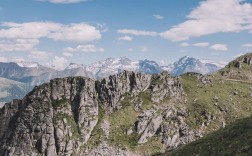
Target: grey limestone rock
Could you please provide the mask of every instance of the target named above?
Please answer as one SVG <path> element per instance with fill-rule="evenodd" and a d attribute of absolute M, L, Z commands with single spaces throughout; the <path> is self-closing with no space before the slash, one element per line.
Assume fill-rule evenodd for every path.
<path fill-rule="evenodd" d="M 174 148 L 181 144 L 185 144 L 194 140 L 201 134 L 191 130 L 185 122 L 185 119 L 188 114 L 186 110 L 181 108 L 186 104 L 186 96 L 179 78 L 170 76 L 167 72 L 153 75 L 124 71 L 119 74 L 111 76 L 98 81 L 94 81 L 90 79 L 81 77 L 72 77 L 56 79 L 35 88 L 21 100 L 16 100 L 6 104 L 1 110 L 0 118 L 2 122 L 0 124 L 0 155 L 12 156 L 27 155 L 43 155 L 52 156 L 57 155 L 61 156 L 74 155 L 134 155 L 134 153 L 110 145 L 105 141 L 109 139 L 110 133 L 110 123 L 100 114 L 110 115 L 124 108 L 125 101 L 129 101 L 125 105 L 132 105 L 132 109 L 139 115 L 132 127 L 124 130 L 124 133 L 131 137 L 135 135 L 139 136 L 138 143 L 141 144 L 148 142 L 148 138 L 156 136 L 168 147 Z M 96 146 L 89 150 L 88 144 L 93 131 L 99 120 L 102 122 L 99 126 L 103 131 L 105 136 L 102 144 Z M 148 91 L 151 108 L 146 109 L 142 106 L 146 104 L 146 99 L 141 99 L 140 94 Z"/>
<path fill-rule="evenodd" d="M 72 78 L 54 79 L 49 83 L 37 87 L 25 97 L 22 101 L 18 101 L 18 104 L 12 110 L 7 112 L 7 115 L 1 114 L 1 118 L 8 116 L 10 121 L 6 120 L 6 125 L 1 124 L 1 127 L 6 126 L 12 126 L 12 130 L 6 131 L 2 128 L 0 134 L 5 133 L 1 137 L 1 155 L 70 155 L 78 152 L 80 146 L 88 141 L 92 131 L 98 120 L 98 105 L 95 88 L 95 82 L 89 79 L 78 77 L 80 78 Z M 2 110 L 8 109 L 13 105 L 12 104 L 6 104 Z M 8 115 L 11 111 L 16 112 L 14 115 Z"/>

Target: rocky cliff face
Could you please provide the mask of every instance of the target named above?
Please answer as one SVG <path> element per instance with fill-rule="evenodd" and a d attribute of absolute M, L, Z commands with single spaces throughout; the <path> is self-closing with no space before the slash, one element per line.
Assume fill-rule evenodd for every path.
<path fill-rule="evenodd" d="M 155 135 L 160 136 L 163 143 L 168 146 L 174 146 L 185 142 L 178 141 L 182 135 L 188 137 L 189 131 L 187 126 L 183 120 L 187 113 L 174 107 L 176 102 L 183 104 L 184 92 L 181 84 L 178 78 L 174 78 L 166 73 L 155 75 L 148 75 L 124 71 L 126 72 L 97 81 L 81 77 L 73 77 L 51 80 L 50 82 L 37 87 L 21 100 L 15 100 L 11 103 L 7 103 L 1 110 L 0 136 L 1 140 L 0 155 L 84 155 L 92 152 L 90 148 L 86 148 L 93 131 L 98 125 L 98 120 L 106 120 L 99 117 L 102 110 L 108 116 L 126 107 L 123 99 L 128 93 L 132 98 L 128 104 L 133 106 L 139 115 L 132 124 L 132 133 L 139 134 L 138 144 L 148 143 L 148 139 Z M 138 95 L 147 91 L 151 93 L 149 98 L 151 102 L 155 103 L 155 106 L 148 108 L 142 108 L 145 102 Z M 107 149 L 117 150 L 107 145 L 105 139 L 103 143 L 96 147 L 98 149 L 106 145 Z M 158 105 L 163 101 L 168 101 L 165 105 Z M 118 149 L 123 156 L 126 151 Z M 107 128 L 107 137 L 109 137 L 109 128 Z M 187 134 L 180 134 L 184 130 Z M 104 127 L 111 123 L 107 122 Z M 172 121 L 165 121 L 170 118 Z M 169 137 L 171 132 L 173 137 Z M 190 141 L 195 138 L 189 138 Z"/>
<path fill-rule="evenodd" d="M 151 80 L 152 76 L 139 73 L 129 72 L 124 72 L 116 76 L 111 76 L 100 81 L 97 81 L 96 86 L 96 88 L 99 94 L 99 98 L 101 103 L 102 103 L 103 107 L 106 111 L 110 113 L 121 108 L 122 106 L 120 102 L 123 97 L 126 93 L 130 93 L 133 96 L 137 95 L 140 92 L 145 90 L 149 87 Z"/>
<path fill-rule="evenodd" d="M 5 105 L 3 109 L 4 113 L 1 113 L 1 118 L 4 118 L 5 123 L 0 127 L 8 126 L 8 132 L 1 127 L 1 155 L 34 155 L 38 154 L 53 155 L 69 155 L 78 153 L 81 145 L 86 143 L 92 131 L 98 120 L 98 106 L 95 88 L 95 82 L 89 79 L 79 78 L 66 78 L 62 79 L 56 79 L 47 84 L 37 87 L 25 97 L 22 101 L 18 101 Z"/>

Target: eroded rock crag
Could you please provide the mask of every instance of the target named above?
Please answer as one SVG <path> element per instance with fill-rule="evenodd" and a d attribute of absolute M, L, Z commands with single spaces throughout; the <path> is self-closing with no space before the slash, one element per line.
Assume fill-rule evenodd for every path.
<path fill-rule="evenodd" d="M 51 155 L 85 155 L 91 152 L 95 154 L 94 149 L 89 149 L 85 148 L 92 134 L 93 129 L 97 126 L 98 120 L 100 120 L 100 111 L 104 111 L 108 115 L 112 114 L 123 108 L 123 97 L 128 93 L 132 98 L 130 104 L 134 105 L 135 111 L 140 115 L 132 125 L 129 135 L 133 133 L 139 135 L 137 143 L 142 144 L 148 142 L 148 138 L 155 136 L 159 137 L 161 142 L 167 147 L 174 148 L 181 144 L 185 144 L 194 140 L 201 134 L 190 129 L 185 120 L 187 113 L 183 106 L 186 105 L 186 96 L 179 78 L 175 77 L 171 77 L 168 73 L 163 73 L 155 75 L 150 75 L 125 71 L 119 74 L 98 81 L 94 81 L 90 79 L 81 77 L 71 77 L 51 80 L 50 82 L 37 87 L 21 100 L 15 100 L 7 104 L 1 109 L 0 120 L 1 118 L 0 129 L 0 155 L 7 155 L 11 156 L 22 155 Z M 148 91 L 150 100 L 153 105 L 151 108 L 143 108 L 144 101 L 138 95 Z M 112 153 L 117 153 L 117 155 L 125 155 L 125 149 L 117 151 L 103 142 L 97 149 L 106 148 L 106 153 L 111 153 L 107 150 L 113 149 Z M 110 135 L 109 128 L 106 128 L 106 135 Z M 107 121 L 105 125 L 110 125 Z"/>

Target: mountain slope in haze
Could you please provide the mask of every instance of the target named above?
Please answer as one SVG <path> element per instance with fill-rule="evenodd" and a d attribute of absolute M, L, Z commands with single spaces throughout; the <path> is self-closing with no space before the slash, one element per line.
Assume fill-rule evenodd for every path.
<path fill-rule="evenodd" d="M 31 82 L 33 77 L 42 75 L 42 74 L 46 73 L 50 73 L 55 72 L 55 70 L 43 66 L 37 63 L 33 62 L 10 62 L 8 63 L 0 62 L 0 77 L 2 77 L 13 80 L 21 82 L 27 83 Z"/>
<path fill-rule="evenodd" d="M 145 60 L 134 61 L 129 59 L 125 57 L 119 58 L 111 58 L 93 63 L 89 65 L 85 65 L 72 63 L 67 67 L 63 70 L 59 71 L 43 66 L 35 62 L 20 62 L 0 63 L 0 76 L 9 79 L 21 82 L 30 83 L 33 85 L 38 85 L 47 82 L 51 79 L 56 78 L 61 78 L 69 76 L 81 76 L 88 77 L 94 79 L 100 79 L 106 77 L 110 75 L 116 74 L 124 70 L 131 71 L 140 72 L 148 74 L 153 74 L 160 73 L 165 70 L 169 72 L 175 76 L 183 74 L 187 72 L 197 72 L 203 74 L 208 74 L 218 70 L 222 68 L 215 63 L 209 62 L 208 63 L 189 57 L 184 57 L 175 63 L 165 67 L 159 66 L 155 61 Z"/>
<path fill-rule="evenodd" d="M 0 77 L 0 100 L 1 106 L 5 103 L 10 101 L 14 99 L 18 99 L 23 98 L 30 90 L 31 92 L 32 87 L 30 85 L 23 83 L 7 79 L 3 78 Z"/>
<path fill-rule="evenodd" d="M 166 67 L 164 67 L 162 68 L 168 71 L 174 76 L 178 76 L 188 72 L 193 72 L 203 74 L 210 74 L 215 72 L 223 68 L 223 66 L 217 63 L 214 63 L 206 60 L 202 60 L 196 59 L 192 57 L 185 56 L 185 57 L 180 58 L 178 61 Z"/>
<path fill-rule="evenodd" d="M 143 72 L 141 73 L 153 74 L 162 72 L 161 68 L 156 62 L 147 60 L 133 61 L 125 57 L 121 57 L 123 58 L 111 58 L 87 65 L 78 64 L 72 63 L 63 70 L 62 71 L 58 71 L 47 73 L 45 73 L 39 76 L 35 77 L 33 77 L 31 84 L 34 85 L 38 85 L 51 80 L 49 79 L 57 78 L 61 78 L 71 76 L 82 76 L 90 78 L 95 80 L 117 74 L 125 70 L 130 71 Z"/>
<path fill-rule="evenodd" d="M 155 61 L 151 61 L 146 59 L 144 60 L 135 61 L 131 60 L 130 59 L 125 57 L 117 58 L 110 58 L 88 65 L 70 64 L 66 69 L 68 70 L 81 68 L 93 73 L 93 75 L 96 75 L 96 79 L 98 79 L 106 77 L 110 75 L 116 74 L 121 71 L 125 70 L 130 71 L 140 72 L 148 74 L 153 74 L 160 73 L 163 71 L 167 71 L 173 75 L 174 76 L 181 75 L 187 72 L 195 72 L 203 74 L 209 74 L 215 72 L 220 69 L 224 67 L 223 64 L 220 64 L 206 60 L 201 60 L 186 56 L 185 56 L 178 61 L 170 65 L 166 66 L 162 66 L 158 65 Z"/>
<path fill-rule="evenodd" d="M 96 79 L 100 79 L 108 76 L 111 75 L 117 74 L 125 70 L 130 71 L 140 72 L 148 74 L 154 74 L 162 72 L 162 70 L 160 66 L 154 61 L 145 60 L 133 61 L 125 57 L 120 57 L 122 58 L 111 58 L 87 65 L 70 64 L 70 66 L 66 68 L 66 70 L 75 69 L 80 69 L 80 68 L 84 69 L 89 72 L 90 72 L 94 75 Z"/>
<path fill-rule="evenodd" d="M 0 155 L 47 155 L 100 155 L 106 153 L 113 155 L 151 155 L 173 150 L 183 145 L 199 139 L 204 136 L 227 126 L 239 119 L 250 117 L 252 113 L 251 96 L 252 94 L 251 83 L 244 81 L 238 81 L 230 79 L 223 75 L 221 71 L 217 73 L 209 75 L 203 75 L 195 73 L 188 73 L 178 77 L 173 77 L 166 72 L 158 74 L 146 74 L 129 71 L 124 71 L 118 74 L 110 76 L 96 81 L 88 78 L 78 77 L 73 77 L 54 79 L 47 83 L 36 87 L 21 100 L 15 100 L 7 104 L 1 109 L 0 118 L 2 122 L 0 124 Z M 252 64 L 245 69 L 240 71 L 239 74 L 246 73 L 252 69 Z M 242 68 L 235 68 L 237 71 Z"/>

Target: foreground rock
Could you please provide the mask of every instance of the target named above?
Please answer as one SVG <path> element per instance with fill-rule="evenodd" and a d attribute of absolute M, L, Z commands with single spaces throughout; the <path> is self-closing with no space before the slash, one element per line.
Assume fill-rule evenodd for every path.
<path fill-rule="evenodd" d="M 47 84 L 37 87 L 21 101 L 18 101 L 18 107 L 8 108 L 13 105 L 13 103 L 7 104 L 3 107 L 2 111 L 6 111 L 5 113 L 1 113 L 1 117 L 4 116 L 6 122 L 4 125 L 8 127 L 8 130 L 1 129 L 1 155 L 34 155 L 38 154 L 55 155 L 69 155 L 78 153 L 80 149 L 81 145 L 85 144 L 88 140 L 92 131 L 98 120 L 98 106 L 95 88 L 94 89 L 95 82 L 89 79 L 79 78 L 65 78 L 63 79 L 56 79 Z M 13 113 L 9 114 L 11 110 Z"/>
<path fill-rule="evenodd" d="M 182 86 L 177 78 L 173 78 L 166 73 L 154 76 L 131 72 L 124 72 L 121 74 L 109 77 L 99 81 L 95 81 L 82 77 L 55 79 L 46 84 L 36 87 L 23 100 L 16 100 L 7 104 L 2 108 L 0 117 L 2 121 L 0 125 L 1 149 L 1 155 L 77 155 L 87 151 L 86 145 L 87 145 L 93 130 L 97 124 L 99 116 L 99 102 L 101 108 L 108 115 L 123 108 L 122 97 L 126 94 L 130 94 L 135 98 L 142 92 L 149 90 L 154 93 L 151 96 L 151 102 L 159 103 L 167 98 L 175 100 L 183 96 L 184 94 Z M 148 138 L 154 136 L 157 132 L 164 135 L 163 140 L 166 136 L 163 122 L 164 116 L 156 112 L 152 115 L 147 112 L 152 110 L 143 110 L 139 105 L 140 112 L 146 116 L 135 120 L 138 125 L 137 133 L 142 135 L 137 143 L 141 144 L 148 142 Z M 105 120 L 101 127 L 105 133 L 106 138 L 109 138 L 110 123 Z M 157 109 L 163 110 L 162 106 L 158 106 Z M 171 142 L 176 142 L 179 136 Z M 172 143 L 166 141 L 167 146 Z M 104 142 L 100 147 L 105 147 Z M 131 134 L 136 132 L 132 130 Z M 158 78 L 161 81 L 157 82 Z"/>

